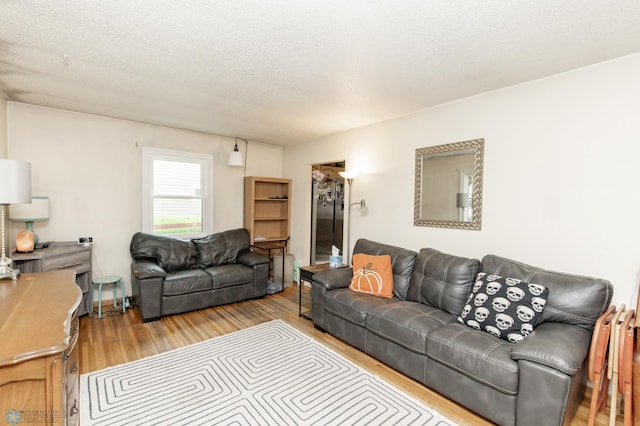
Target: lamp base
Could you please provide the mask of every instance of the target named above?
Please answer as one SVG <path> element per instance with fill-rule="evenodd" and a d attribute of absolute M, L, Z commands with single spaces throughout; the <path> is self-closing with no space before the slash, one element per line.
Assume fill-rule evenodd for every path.
<path fill-rule="evenodd" d="M 14 282 L 20 274 L 20 271 L 17 269 L 13 270 L 10 266 L 11 262 L 12 263 L 11 259 L 4 256 L 0 258 L 0 279 L 11 278 Z"/>

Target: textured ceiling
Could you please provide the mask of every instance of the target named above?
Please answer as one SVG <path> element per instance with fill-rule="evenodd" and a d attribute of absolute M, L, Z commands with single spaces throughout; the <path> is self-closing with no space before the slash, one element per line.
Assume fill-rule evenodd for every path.
<path fill-rule="evenodd" d="M 311 140 L 332 133 L 403 115 L 420 109 L 640 51 L 640 1 L 634 0 L 455 0 L 241 0 L 150 0 L 0 0 L 0 89 L 10 100 L 284 145 Z"/>

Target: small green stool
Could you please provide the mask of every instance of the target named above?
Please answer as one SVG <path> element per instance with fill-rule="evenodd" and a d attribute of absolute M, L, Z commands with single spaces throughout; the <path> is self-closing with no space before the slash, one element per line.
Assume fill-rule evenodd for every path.
<path fill-rule="evenodd" d="M 117 301 L 118 285 L 120 285 L 121 291 L 121 295 L 122 313 L 124 314 L 126 309 L 125 302 L 125 285 L 123 277 L 116 275 L 109 275 L 96 278 L 93 279 L 91 283 L 92 285 L 90 293 L 91 311 L 90 316 L 93 316 L 94 307 L 94 290 L 97 285 L 98 291 L 98 318 L 102 318 L 102 289 L 103 285 L 113 285 L 113 304 L 114 308 L 117 308 Z"/>

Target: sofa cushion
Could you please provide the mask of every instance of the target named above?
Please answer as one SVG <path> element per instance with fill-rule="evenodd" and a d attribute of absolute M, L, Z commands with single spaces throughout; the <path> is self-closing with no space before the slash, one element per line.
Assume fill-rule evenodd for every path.
<path fill-rule="evenodd" d="M 358 253 L 353 256 L 353 276 L 349 288 L 354 291 L 370 294 L 377 296 L 389 298 L 393 297 L 393 275 L 391 265 L 391 259 L 389 255 L 375 256 Z"/>
<path fill-rule="evenodd" d="M 376 242 L 364 239 L 359 239 L 354 246 L 353 254 L 363 253 L 371 255 L 389 255 L 391 258 L 394 286 L 393 292 L 395 296 L 403 300 L 405 299 L 414 266 L 417 252 L 403 248 Z"/>
<path fill-rule="evenodd" d="M 163 283 L 163 296 L 172 296 L 211 290 L 212 288 L 212 280 L 210 276 L 200 269 L 192 269 L 190 270 L 186 270 L 168 273 Z"/>
<path fill-rule="evenodd" d="M 480 260 L 468 258 L 448 254 L 429 248 L 422 248 L 417 256 L 406 299 L 421 303 L 425 303 L 445 311 L 453 315 L 459 315 L 465 303 L 480 266 Z"/>
<path fill-rule="evenodd" d="M 537 324 L 541 324 L 546 321 L 550 321 L 576 325 L 592 331 L 598 317 L 607 309 L 610 304 L 613 293 L 613 287 L 610 282 L 602 279 L 556 272 L 543 269 L 494 255 L 487 255 L 482 260 L 482 272 L 514 278 L 543 285 L 549 289 L 549 295 L 545 309 Z"/>
<path fill-rule="evenodd" d="M 342 288 L 329 291 L 325 294 L 324 301 L 324 307 L 326 311 L 331 313 L 336 316 L 363 327 L 365 326 L 365 320 L 367 313 L 376 307 L 392 303 L 397 302 L 397 297 L 392 299 L 377 297 L 363 293 L 354 292 L 347 288 Z"/>
<path fill-rule="evenodd" d="M 213 281 L 212 285 L 214 289 L 218 289 L 231 286 L 253 282 L 255 277 L 253 268 L 238 264 L 228 264 L 209 267 L 204 270 L 211 277 Z"/>
<path fill-rule="evenodd" d="M 186 241 L 171 237 L 140 232 L 133 235 L 130 245 L 130 253 L 133 259 L 152 259 L 167 272 L 176 271 L 192 268 L 197 265 L 196 256 L 196 250 L 194 244 L 190 241 Z"/>
<path fill-rule="evenodd" d="M 447 324 L 455 322 L 455 317 L 434 307 L 414 302 L 404 301 L 399 301 L 396 303 L 388 304 L 372 308 L 366 315 L 365 327 L 369 331 L 420 355 L 426 355 L 426 344 L 427 336 L 430 332 Z"/>
<path fill-rule="evenodd" d="M 510 354 L 514 346 L 513 344 L 489 334 L 472 329 L 456 322 L 437 329 L 427 335 L 427 356 L 431 359 L 452 369 L 476 381 L 509 395 L 516 395 L 518 391 L 518 362 L 512 359 Z M 430 374 L 427 370 L 427 382 Z"/>
<path fill-rule="evenodd" d="M 469 326 L 492 334 L 515 343 L 527 337 L 534 329 L 546 305 L 548 290 L 545 286 L 525 282 L 517 279 L 479 273 L 476 282 L 460 315 L 458 321 Z"/>
<path fill-rule="evenodd" d="M 235 263 L 238 255 L 241 251 L 250 249 L 249 234 L 245 228 L 226 231 L 209 235 L 205 237 L 192 240 L 197 250 L 197 261 L 199 266 L 204 268 L 211 266 L 226 264 Z"/>

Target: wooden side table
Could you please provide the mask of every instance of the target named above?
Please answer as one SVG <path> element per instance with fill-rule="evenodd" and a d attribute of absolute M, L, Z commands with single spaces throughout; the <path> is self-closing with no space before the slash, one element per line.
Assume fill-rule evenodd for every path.
<path fill-rule="evenodd" d="M 269 257 L 269 278 L 271 278 L 273 271 L 273 251 L 280 251 L 283 257 L 282 264 L 282 270 L 281 287 L 280 291 L 284 291 L 285 285 L 285 261 L 284 257 L 286 253 L 287 249 L 287 245 L 290 238 L 288 236 L 285 240 L 279 241 L 261 241 L 255 242 L 251 246 L 254 250 L 262 253 L 266 252 L 267 257 Z M 268 294 L 272 294 L 268 290 Z"/>
<path fill-rule="evenodd" d="M 307 282 L 311 285 L 313 274 L 335 268 L 330 268 L 330 263 L 323 263 L 321 264 L 312 265 L 300 267 L 299 299 L 299 317 L 303 317 L 307 319 L 312 320 L 312 315 L 310 310 L 303 312 L 302 309 L 302 299 L 312 301 L 311 291 L 303 295 L 303 282 Z M 348 265 L 342 265 L 340 268 L 346 267 Z"/>

